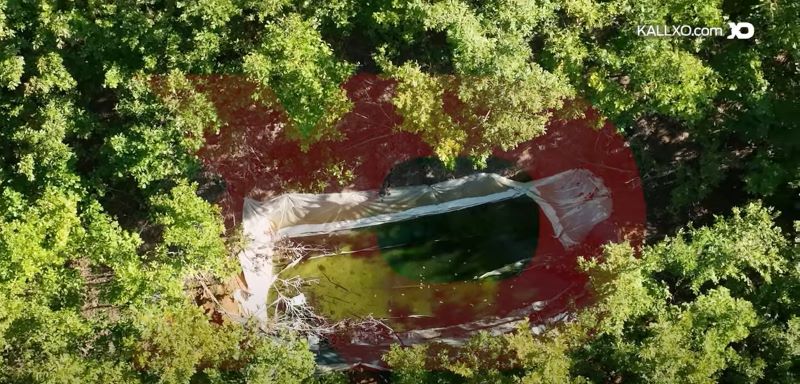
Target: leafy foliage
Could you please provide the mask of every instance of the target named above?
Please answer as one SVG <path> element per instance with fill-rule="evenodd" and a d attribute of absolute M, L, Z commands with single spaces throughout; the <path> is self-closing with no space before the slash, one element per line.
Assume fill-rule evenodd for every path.
<path fill-rule="evenodd" d="M 494 147 L 510 148 L 543 132 L 557 109 L 587 101 L 628 134 L 662 121 L 684 136 L 695 153 L 661 164 L 640 152 L 640 163 L 647 174 L 671 174 L 673 209 L 695 206 L 730 178 L 742 183 L 749 197 L 766 197 L 790 207 L 800 186 L 798 123 L 800 8 L 798 2 L 669 0 L 645 5 L 627 0 L 352 1 L 306 2 L 289 0 L 115 1 L 68 2 L 0 1 L 0 235 L 0 381 L 12 383 L 131 382 L 300 382 L 312 374 L 313 363 L 304 343 L 288 336 L 272 340 L 249 327 L 211 319 L 187 297 L 199 276 L 224 277 L 232 271 L 219 211 L 198 195 L 200 165 L 194 154 L 224 123 L 196 80 L 206 75 L 245 75 L 260 86 L 255 95 L 285 113 L 289 133 L 306 147 L 323 138 L 337 137 L 336 124 L 351 106 L 340 84 L 358 70 L 378 71 L 397 80 L 393 102 L 403 121 L 399 129 L 420 134 L 446 162 L 464 153 L 482 161 Z M 395 349 L 389 357 L 402 381 L 445 380 L 551 382 L 583 381 L 797 381 L 800 278 L 796 245 L 788 244 L 764 208 L 749 206 L 710 226 L 688 229 L 643 251 L 639 258 L 625 245 L 609 246 L 604 261 L 585 261 L 599 298 L 596 305 L 538 338 L 522 332 L 502 339 L 483 336 L 462 351 L 444 350 L 432 361 L 423 349 Z M 756 37 L 748 42 L 716 38 L 647 39 L 630 31 L 637 24 L 721 26 L 728 20 L 748 21 L 756 25 Z M 427 372 L 432 363 L 446 368 L 438 373 Z M 491 363 L 505 358 L 515 366 Z M 499 353 L 508 346 L 515 356 Z"/>
<path fill-rule="evenodd" d="M 312 359 L 305 344 L 291 337 L 271 339 L 256 329 L 223 319 L 214 323 L 193 301 L 192 283 L 200 276 L 229 277 L 231 264 L 219 210 L 197 195 L 195 179 L 199 166 L 194 154 L 204 142 L 204 136 L 221 125 L 205 95 L 197 92 L 189 74 L 241 65 L 243 53 L 236 55 L 235 64 L 220 57 L 244 50 L 229 38 L 230 31 L 239 30 L 249 21 L 240 11 L 247 5 L 223 0 L 171 6 L 149 2 L 80 3 L 0 2 L 0 115 L 0 244 L 0 314 L 0 381 L 11 383 L 115 383 L 152 382 L 181 383 L 213 376 L 224 382 L 299 382 L 311 374 Z M 263 16 L 273 12 L 253 6 Z"/>
<path fill-rule="evenodd" d="M 340 85 L 352 71 L 352 66 L 337 60 L 330 48 L 322 39 L 313 21 L 303 20 L 298 14 L 291 14 L 267 26 L 260 48 L 246 57 L 244 61 L 244 70 L 261 84 L 274 92 L 294 126 L 294 136 L 306 144 L 312 143 L 327 135 L 335 134 L 335 123 L 350 107 L 350 103 Z"/>
<path fill-rule="evenodd" d="M 571 94 L 571 88 L 563 78 L 547 71 L 529 60 L 532 55 L 528 43 L 533 27 L 539 23 L 547 11 L 538 10 L 533 3 L 491 2 L 477 10 L 464 2 L 456 1 L 433 3 L 417 1 L 408 6 L 411 11 L 421 14 L 422 24 L 428 31 L 445 33 L 449 44 L 453 74 L 425 74 L 418 63 L 406 62 L 398 67 L 392 64 L 400 56 L 398 47 L 383 46 L 378 59 L 378 64 L 399 82 L 396 95 L 393 100 L 404 120 L 401 129 L 419 133 L 433 146 L 440 157 L 449 162 L 469 148 L 470 154 L 484 160 L 494 147 L 509 148 L 529 138 L 542 134 L 553 109 L 558 109 Z M 424 63 L 428 66 L 438 67 L 446 64 Z"/>
<path fill-rule="evenodd" d="M 773 214 L 758 204 L 751 204 L 707 227 L 688 228 L 676 237 L 645 248 L 638 256 L 628 244 L 608 245 L 602 259 L 583 260 L 581 266 L 589 275 L 598 300 L 595 304 L 574 314 L 568 322 L 547 327 L 539 336 L 532 334 L 527 324 L 523 324 L 516 333 L 498 338 L 482 334 L 462 348 L 450 353 L 455 359 L 439 360 L 441 355 L 426 352 L 433 347 L 395 348 L 386 356 L 400 382 L 479 382 L 483 378 L 500 376 L 495 382 L 553 383 L 612 382 L 704 383 L 727 382 L 795 382 L 800 371 L 800 357 L 797 353 L 797 302 L 791 295 L 800 281 L 795 270 L 799 259 L 798 246 L 789 244 L 772 222 Z M 507 362 L 507 369 L 497 370 L 497 362 Z M 508 350 L 513 356 L 502 358 Z"/>

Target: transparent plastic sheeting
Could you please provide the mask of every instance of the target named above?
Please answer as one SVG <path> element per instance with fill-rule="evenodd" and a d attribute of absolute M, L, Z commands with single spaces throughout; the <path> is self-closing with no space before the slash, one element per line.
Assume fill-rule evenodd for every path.
<path fill-rule="evenodd" d="M 375 190 L 320 194 L 284 194 L 263 202 L 245 199 L 243 210 L 243 231 L 249 241 L 247 247 L 239 256 L 249 294 L 236 294 L 246 313 L 266 321 L 267 292 L 274 281 L 272 258 L 272 245 L 275 240 L 285 238 L 298 238 L 372 226 L 449 212 L 526 195 L 538 204 L 552 226 L 559 241 L 566 249 L 580 244 L 593 227 L 610 216 L 613 208 L 610 193 L 599 177 L 585 169 L 571 169 L 548 177 L 524 183 L 514 181 L 496 174 L 480 173 L 435 184 L 393 188 L 381 193 Z"/>

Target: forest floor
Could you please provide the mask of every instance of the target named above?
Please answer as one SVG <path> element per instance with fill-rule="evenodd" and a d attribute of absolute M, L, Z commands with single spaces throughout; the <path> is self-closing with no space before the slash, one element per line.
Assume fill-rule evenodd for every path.
<path fill-rule="evenodd" d="M 693 141 L 689 133 L 681 128 L 679 124 L 653 119 L 641 119 L 634 132 L 627 136 L 637 159 L 647 207 L 647 242 L 651 243 L 672 235 L 687 223 L 706 224 L 712 220 L 714 215 L 728 214 L 731 208 L 745 203 L 749 197 L 737 172 L 728 172 L 726 177 L 709 191 L 703 199 L 694 202 L 684 209 L 676 210 L 672 202 L 674 192 L 681 182 L 680 172 L 682 168 L 694 166 L 703 160 L 701 147 Z"/>

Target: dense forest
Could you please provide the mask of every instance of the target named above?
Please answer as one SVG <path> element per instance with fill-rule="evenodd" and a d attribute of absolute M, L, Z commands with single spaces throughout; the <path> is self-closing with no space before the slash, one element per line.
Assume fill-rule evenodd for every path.
<path fill-rule="evenodd" d="M 346 382 L 353 373 L 315 374 L 315 359 L 302 335 L 265 330 L 257 324 L 210 316 L 197 300 L 238 270 L 235 254 L 243 244 L 236 227 L 227 227 L 219 205 L 202 190 L 209 176 L 197 155 L 206 137 L 226 127 L 197 78 L 236 75 L 256 85 L 250 97 L 281 112 L 289 137 L 305 146 L 337 136 L 337 123 L 352 105 L 341 86 L 349 77 L 365 71 L 397 80 L 391 102 L 403 120 L 395 129 L 420 135 L 446 165 L 461 155 L 483 165 L 494 147 L 506 149 L 545 132 L 550 120 L 579 116 L 589 106 L 624 134 L 636 156 L 648 205 L 647 244 L 608 244 L 603 258 L 580 261 L 596 297 L 595 304 L 576 311 L 572 319 L 532 334 L 529 326 L 504 336 L 481 334 L 460 349 L 437 344 L 393 348 L 384 358 L 394 372 L 374 379 L 406 383 L 611 383 L 800 382 L 800 22 L 800 2 L 772 0 L 649 1 L 617 0 L 371 0 L 367 1 L 219 0 L 173 1 L 147 0 L 0 0 L 0 291 L 0 383 L 257 383 Z M 750 40 L 705 37 L 646 38 L 635 35 L 636 25 L 726 26 L 728 21 L 747 21 L 756 27 Z M 444 100 L 455 100 L 459 108 L 446 108 Z"/>

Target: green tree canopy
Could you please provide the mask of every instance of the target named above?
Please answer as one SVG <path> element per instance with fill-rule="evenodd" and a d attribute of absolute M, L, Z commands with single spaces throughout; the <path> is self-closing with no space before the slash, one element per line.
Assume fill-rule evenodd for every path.
<path fill-rule="evenodd" d="M 496 382 L 551 383 L 618 382 L 677 383 L 755 382 L 786 383 L 796 382 L 800 373 L 800 355 L 798 351 L 798 303 L 794 295 L 799 284 L 800 243 L 790 244 L 774 224 L 772 211 L 756 203 L 736 210 L 728 217 L 719 217 L 713 225 L 696 228 L 688 227 L 677 235 L 645 248 L 639 254 L 626 243 L 606 246 L 603 258 L 582 261 L 581 267 L 590 277 L 590 285 L 596 296 L 596 303 L 575 313 L 564 323 L 550 325 L 536 336 L 525 323 L 513 334 L 498 338 L 482 334 L 460 349 L 419 346 L 403 349 L 396 346 L 386 358 L 395 367 L 398 382 L 483 382 L 488 377 L 496 377 Z"/>
<path fill-rule="evenodd" d="M 671 175 L 670 196 L 676 212 L 696 205 L 726 181 L 740 182 L 749 196 L 793 203 L 800 184 L 798 85 L 800 81 L 800 3 L 788 1 L 637 2 L 630 0 L 371 1 L 213 0 L 167 2 L 150 0 L 90 1 L 0 0 L 0 291 L 0 381 L 14 383 L 113 382 L 298 382 L 312 374 L 311 354 L 292 335 L 271 339 L 251 327 L 210 320 L 193 301 L 199 277 L 217 281 L 231 274 L 231 248 L 217 208 L 199 195 L 202 167 L 195 155 L 207 136 L 225 126 L 196 79 L 211 75 L 245 76 L 259 86 L 252 98 L 284 113 L 288 134 L 306 147 L 319 139 L 337 137 L 336 124 L 351 106 L 340 84 L 357 71 L 372 71 L 397 80 L 392 101 L 403 120 L 398 129 L 419 133 L 444 161 L 466 152 L 480 162 L 496 147 L 508 148 L 542 133 L 560 108 L 590 104 L 632 138 L 655 125 L 681 133 L 693 149 L 662 163 L 648 151 L 638 153 L 645 178 Z M 798 272 L 795 247 L 785 244 L 764 209 L 753 205 L 709 227 L 688 230 L 643 251 L 638 259 L 627 245 L 609 246 L 605 262 L 585 262 L 598 294 L 598 304 L 573 321 L 536 339 L 521 333 L 502 342 L 514 346 L 526 380 L 634 378 L 645 381 L 658 377 L 692 380 L 796 380 Z M 721 38 L 641 38 L 632 31 L 639 24 L 724 26 L 727 20 L 753 22 L 757 34 L 748 42 Z M 455 362 L 451 374 L 474 379 L 477 361 Z M 494 367 L 497 377 L 508 377 L 501 367 Z"/>

